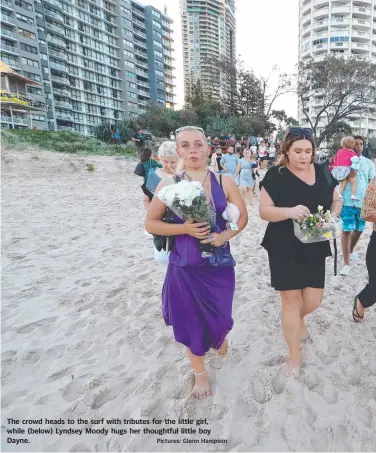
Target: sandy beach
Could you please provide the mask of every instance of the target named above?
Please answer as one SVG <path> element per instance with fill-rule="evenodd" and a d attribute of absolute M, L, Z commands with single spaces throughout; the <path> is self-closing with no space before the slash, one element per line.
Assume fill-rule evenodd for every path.
<path fill-rule="evenodd" d="M 171 328 L 165 326 L 161 312 L 161 291 L 166 268 L 153 260 L 152 241 L 144 236 L 141 179 L 133 174 L 135 162 L 125 158 L 107 157 L 82 157 L 31 150 L 2 152 L 2 451 L 306 451 L 376 451 L 376 311 L 370 308 L 363 323 L 355 324 L 351 317 L 353 297 L 366 283 L 365 253 L 371 231 L 369 224 L 359 243 L 360 261 L 354 265 L 350 277 L 333 276 L 333 259 L 327 260 L 327 283 L 323 305 L 307 320 L 311 337 L 302 345 L 303 361 L 300 382 L 284 378 L 279 371 L 288 354 L 281 331 L 279 295 L 271 288 L 267 255 L 260 245 L 266 226 L 259 218 L 257 205 L 250 209 L 249 225 L 233 244 L 237 280 L 233 314 L 235 325 L 230 337 L 231 353 L 225 361 L 210 354 L 207 360 L 214 396 L 204 400 L 195 400 L 190 394 L 193 376 L 184 348 L 175 342 Z M 192 427 L 206 432 L 191 434 L 143 434 L 145 427 L 151 429 Z M 53 428 L 53 434 L 8 434 L 6 429 Z M 151 421 L 149 425 L 107 424 L 113 418 Z M 44 424 L 22 425 L 9 424 L 8 418 L 20 420 L 42 420 Z M 194 425 L 166 424 L 167 419 L 194 419 Z M 56 433 L 54 428 L 83 429 L 83 433 Z M 65 421 L 65 425 L 46 425 L 45 418 Z M 109 429 L 108 433 L 84 433 L 90 425 L 93 429 Z M 30 440 L 27 444 L 6 443 L 8 438 Z M 200 439 L 228 441 L 224 443 L 203 443 Z M 127 428 L 128 433 L 111 433 L 111 426 L 118 430 Z M 182 443 L 160 443 L 158 439 L 177 440 Z M 96 171 L 88 172 L 86 164 L 94 164 Z M 152 419 L 164 420 L 160 425 L 152 425 Z M 78 418 L 90 421 L 87 425 L 78 424 Z M 195 426 L 198 419 L 207 419 L 201 426 Z M 201 443 L 186 443 L 184 439 L 197 440 Z M 130 426 L 142 432 L 129 433 Z"/>

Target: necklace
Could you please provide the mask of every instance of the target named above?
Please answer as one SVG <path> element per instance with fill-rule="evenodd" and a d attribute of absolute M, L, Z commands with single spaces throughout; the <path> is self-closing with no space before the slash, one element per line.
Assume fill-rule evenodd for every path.
<path fill-rule="evenodd" d="M 210 172 L 209 170 L 208 170 L 202 183 L 201 183 L 203 187 L 207 179 Z M 192 183 L 192 180 L 190 176 L 185 172 L 184 175 L 188 177 L 188 178 Z"/>

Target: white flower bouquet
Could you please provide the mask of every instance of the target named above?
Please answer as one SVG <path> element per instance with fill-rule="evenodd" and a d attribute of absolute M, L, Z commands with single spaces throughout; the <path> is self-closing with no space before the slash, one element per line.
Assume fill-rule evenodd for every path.
<path fill-rule="evenodd" d="M 182 179 L 180 182 L 162 187 L 156 196 L 176 215 L 184 221 L 190 220 L 196 222 L 207 222 L 213 230 L 216 225 L 216 212 L 213 200 L 211 194 L 206 194 L 200 182 L 195 181 L 189 182 Z M 198 244 L 204 258 L 211 256 L 213 247 L 209 244 L 203 244 L 198 240 Z"/>
<path fill-rule="evenodd" d="M 316 214 L 312 214 L 303 220 L 293 222 L 294 226 L 294 234 L 302 243 L 312 243 L 326 241 L 339 238 L 341 237 L 342 229 L 342 221 L 339 217 L 334 217 L 328 209 L 325 213 L 322 206 L 318 206 L 318 211 Z"/>

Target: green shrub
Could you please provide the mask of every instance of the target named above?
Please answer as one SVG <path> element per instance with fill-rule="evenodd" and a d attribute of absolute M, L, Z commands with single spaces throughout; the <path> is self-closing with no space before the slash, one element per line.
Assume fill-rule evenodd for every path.
<path fill-rule="evenodd" d="M 50 131 L 23 129 L 1 129 L 1 139 L 3 146 L 7 146 L 11 148 L 24 149 L 35 147 L 45 150 L 57 152 L 73 154 L 109 155 L 120 155 L 132 157 L 137 157 L 136 147 L 127 144 L 117 145 L 106 143 L 96 138 L 89 138 L 74 132 L 62 131 L 54 132 Z"/>

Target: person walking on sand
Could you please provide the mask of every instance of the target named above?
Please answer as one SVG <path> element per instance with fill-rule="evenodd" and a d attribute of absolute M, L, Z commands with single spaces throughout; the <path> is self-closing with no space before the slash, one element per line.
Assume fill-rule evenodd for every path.
<path fill-rule="evenodd" d="M 368 283 L 359 294 L 355 297 L 352 315 L 355 322 L 363 321 L 365 309 L 369 308 L 375 304 L 376 304 L 376 177 L 374 177 L 369 185 L 365 195 L 361 216 L 366 221 L 373 222 L 373 231 L 368 246 L 366 256 L 366 263 L 369 279 Z"/>
<path fill-rule="evenodd" d="M 223 154 L 220 163 L 224 170 L 226 175 L 230 176 L 235 179 L 235 173 L 239 160 L 238 156 L 234 153 L 234 148 L 231 146 L 227 146 L 226 151 L 227 149 L 227 154 Z"/>
<path fill-rule="evenodd" d="M 212 194 L 216 210 L 216 222 L 221 232 L 210 234 L 210 227 L 205 223 L 184 222 L 175 215 L 173 224 L 163 222 L 167 207 L 155 196 L 148 209 L 145 226 L 149 233 L 166 236 L 175 236 L 174 247 L 170 254 L 168 267 L 162 291 L 162 304 L 163 314 L 166 325 L 172 325 L 176 341 L 185 345 L 194 373 L 194 384 L 192 394 L 199 399 L 212 395 L 204 361 L 205 355 L 212 347 L 220 357 L 226 357 L 228 349 L 227 335 L 233 327 L 232 308 L 235 286 L 235 273 L 233 267 L 212 266 L 207 258 L 203 258 L 196 239 L 204 243 L 209 243 L 216 247 L 224 247 L 229 253 L 230 249 L 228 241 L 241 232 L 249 220 L 243 199 L 233 178 L 216 174 L 210 171 L 207 166 L 208 149 L 204 132 L 201 128 L 189 126 L 176 130 L 176 143 L 178 153 L 183 161 L 185 171 L 179 176 L 187 181 L 199 181 L 207 192 Z M 240 212 L 237 232 L 226 228 L 226 222 L 222 216 L 228 202 L 237 206 Z"/>
<path fill-rule="evenodd" d="M 364 144 L 364 140 L 362 136 L 354 136 L 355 142 L 354 150 L 359 157 L 359 168 L 356 175 L 357 200 L 353 200 L 351 196 L 351 186 L 348 182 L 343 192 L 343 208 L 341 213 L 341 217 L 343 222 L 342 246 L 344 265 L 340 272 L 341 276 L 348 276 L 351 271 L 351 261 L 355 261 L 356 257 L 354 250 L 365 228 L 365 222 L 361 217 L 361 210 L 364 199 L 365 192 L 370 181 L 376 174 L 375 166 L 372 161 L 362 155 Z"/>
<path fill-rule="evenodd" d="M 334 217 L 341 213 L 342 202 L 335 189 L 337 182 L 330 173 L 326 174 L 324 168 L 314 163 L 315 155 L 315 145 L 312 130 L 295 127 L 288 131 L 281 146 L 281 157 L 277 165 L 268 170 L 261 184 L 261 189 L 259 211 L 261 219 L 269 222 L 262 244 L 268 253 L 272 287 L 280 292 L 282 307 L 282 328 L 289 351 L 289 361 L 284 371 L 284 375 L 299 378 L 300 360 L 300 343 L 302 336 L 306 338 L 305 316 L 317 309 L 321 304 L 325 283 L 325 260 L 331 253 L 329 241 L 307 244 L 302 243 L 294 236 L 293 220 L 301 220 L 313 213 L 317 213 L 320 205 L 325 211 L 330 209 Z"/>
<path fill-rule="evenodd" d="M 242 195 L 246 204 L 249 203 L 249 206 L 251 206 L 253 201 L 253 188 L 256 182 L 253 174 L 252 167 L 253 163 L 251 159 L 251 154 L 249 149 L 245 149 L 243 152 L 243 156 L 240 160 L 235 173 L 236 180 Z"/>

